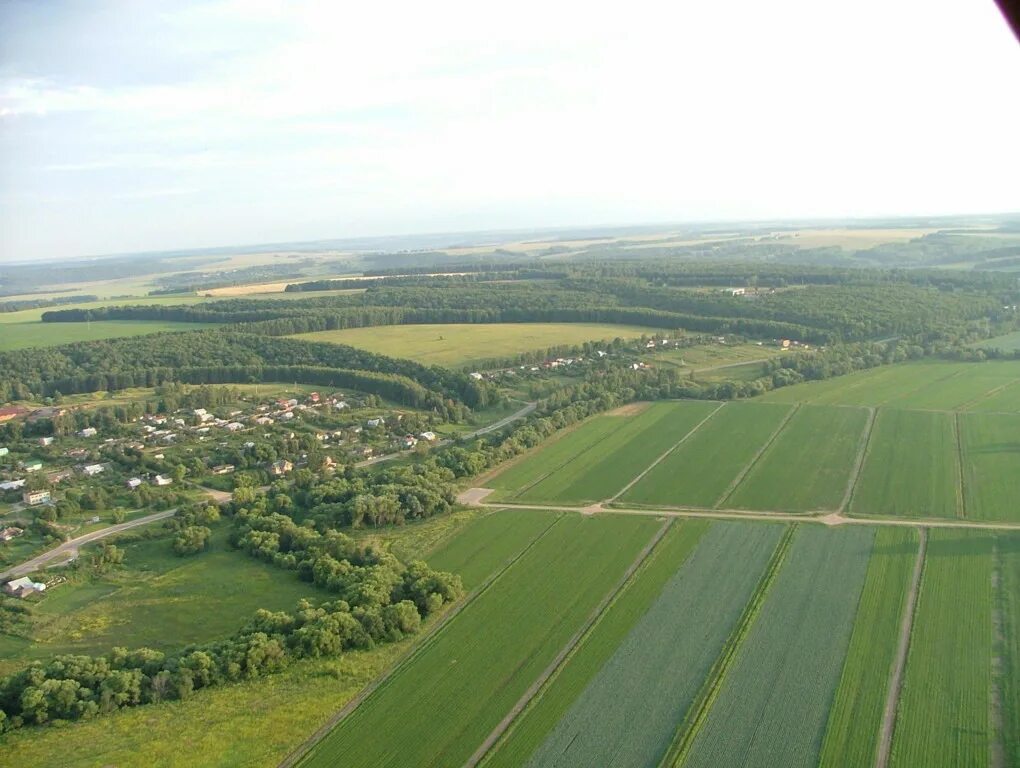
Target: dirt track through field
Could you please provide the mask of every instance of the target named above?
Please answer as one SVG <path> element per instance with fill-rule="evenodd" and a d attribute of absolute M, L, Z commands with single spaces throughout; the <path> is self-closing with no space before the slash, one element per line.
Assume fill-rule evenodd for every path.
<path fill-rule="evenodd" d="M 550 679 L 625 587 L 643 563 L 661 541 L 672 524 L 671 518 L 666 520 L 649 542 L 638 554 L 616 585 L 603 598 L 590 615 L 588 619 L 569 639 L 550 664 L 528 688 L 517 702 L 466 762 L 464 768 L 475 768 L 545 684 Z"/>
<path fill-rule="evenodd" d="M 765 454 L 800 408 L 801 404 L 794 405 L 769 437 L 744 468 L 737 475 L 713 506 L 715 508 L 721 507 L 734 493 L 741 483 Z"/>
<path fill-rule="evenodd" d="M 877 414 L 877 408 L 868 408 L 869 416 L 860 440 L 860 446 L 848 480 L 845 492 L 840 504 L 837 509 L 841 514 L 848 509 L 861 474 L 868 452 Z"/>
<path fill-rule="evenodd" d="M 927 545 L 927 530 L 921 527 L 918 553 L 908 598 L 901 622 L 899 642 L 891 676 L 886 700 L 874 768 L 886 768 L 890 757 L 897 710 L 908 653 L 912 629 L 922 577 Z"/>

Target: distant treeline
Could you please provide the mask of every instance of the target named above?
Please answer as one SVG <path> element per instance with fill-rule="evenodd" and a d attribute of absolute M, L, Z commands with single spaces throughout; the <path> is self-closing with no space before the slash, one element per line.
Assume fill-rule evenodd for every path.
<path fill-rule="evenodd" d="M 81 303 L 97 301 L 98 297 L 94 295 L 69 295 L 55 298 L 45 299 L 35 299 L 13 300 L 4 301 L 0 302 L 0 313 L 13 312 L 38 308 L 54 306 L 72 303 Z"/>

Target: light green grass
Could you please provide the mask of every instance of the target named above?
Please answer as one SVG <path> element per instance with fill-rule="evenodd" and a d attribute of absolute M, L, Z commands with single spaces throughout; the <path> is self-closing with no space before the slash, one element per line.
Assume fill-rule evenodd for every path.
<path fill-rule="evenodd" d="M 522 765 L 560 719 L 580 693 L 624 640 L 633 627 L 659 597 L 664 585 L 673 577 L 678 567 L 686 560 L 709 526 L 707 521 L 675 522 L 639 570 L 591 631 L 540 694 L 517 720 L 508 734 L 487 757 L 483 764 L 489 768 Z"/>
<path fill-rule="evenodd" d="M 301 765 L 385 768 L 419 765 L 462 765 L 619 579 L 660 524 L 656 520 L 615 517 L 584 518 L 570 515 L 561 519 L 487 590 L 468 605 L 429 645 L 381 686 L 314 748 Z"/>
<path fill-rule="evenodd" d="M 19 349 L 48 347 L 71 343 L 104 339 L 146 335 L 161 332 L 192 331 L 212 326 L 204 323 L 195 323 L 131 320 L 112 320 L 87 323 L 37 323 L 3 324 L 0 336 L 0 352 Z"/>
<path fill-rule="evenodd" d="M 295 337 L 304 340 L 345 344 L 394 357 L 411 359 L 429 365 L 464 366 L 562 345 L 576 345 L 590 341 L 611 340 L 615 338 L 633 338 L 653 333 L 654 329 L 619 325 L 586 323 L 507 323 L 503 324 L 433 324 L 386 326 L 306 333 Z"/>
<path fill-rule="evenodd" d="M 898 644 L 900 626 L 917 554 L 918 537 L 914 530 L 886 527 L 878 529 L 846 659 L 826 730 L 820 764 L 824 768 L 839 768 L 850 765 L 870 766 L 876 752 L 888 686 Z"/>
<path fill-rule="evenodd" d="M 1020 415 L 962 414 L 959 421 L 963 451 L 964 491 L 967 518 L 983 520 L 1020 521 L 1020 506 L 1017 495 L 1018 481 L 1020 477 Z"/>
<path fill-rule="evenodd" d="M 1001 660 L 1001 668 L 998 680 L 1002 719 L 1002 730 L 998 737 L 1004 749 L 1005 765 L 1020 765 L 1020 532 L 1003 532 L 998 535 L 996 546 L 998 562 L 998 585 L 996 591 L 996 606 L 1001 622 L 1001 635 L 997 638 L 996 649 Z"/>
<path fill-rule="evenodd" d="M 759 613 L 693 742 L 684 765 L 694 768 L 724 768 L 753 765 L 792 768 L 816 766 L 833 696 L 839 680 L 868 566 L 874 532 L 868 529 L 836 530 L 803 526 L 797 533 Z"/>
<path fill-rule="evenodd" d="M 696 549 L 675 573 L 651 607 L 582 692 L 529 762 L 530 766 L 556 765 L 571 768 L 604 765 L 628 768 L 656 765 L 669 748 L 674 736 L 751 597 L 785 528 L 778 525 L 717 522 L 700 540 Z"/>
<path fill-rule="evenodd" d="M 1020 331 L 1016 331 L 1011 333 L 976 342 L 970 346 L 988 349 L 997 349 L 1002 351 L 1009 352 L 1020 350 Z"/>
<path fill-rule="evenodd" d="M 882 409 L 877 416 L 869 442 L 867 457 L 850 506 L 850 511 L 855 514 L 933 517 L 954 517 L 958 514 L 957 493 L 959 478 L 957 447 L 952 414 L 931 412 Z"/>
<path fill-rule="evenodd" d="M 601 416 L 602 420 L 616 420 L 619 426 L 608 435 L 537 483 L 517 494 L 514 499 L 527 502 L 593 502 L 611 498 L 719 407 L 718 403 L 703 401 L 656 402 L 634 417 Z"/>
<path fill-rule="evenodd" d="M 798 410 L 729 498 L 723 502 L 723 506 L 742 509 L 804 511 L 836 509 L 844 496 L 868 416 L 865 409 L 815 406 L 805 406 Z"/>
<path fill-rule="evenodd" d="M 751 402 L 734 402 L 727 404 L 695 433 L 654 468 L 620 498 L 622 502 L 651 505 L 712 507 L 779 425 L 790 410 L 788 406 Z"/>
<path fill-rule="evenodd" d="M 992 534 L 976 531 L 935 530 L 931 533 L 894 733 L 890 765 L 894 768 L 912 768 L 916 766 L 965 768 L 989 765 L 991 730 L 989 722 L 992 642 L 991 591 L 992 557 Z"/>

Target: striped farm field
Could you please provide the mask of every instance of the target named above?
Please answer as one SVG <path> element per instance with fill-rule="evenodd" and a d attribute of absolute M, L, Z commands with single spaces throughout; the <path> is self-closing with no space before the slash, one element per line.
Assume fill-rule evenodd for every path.
<path fill-rule="evenodd" d="M 473 520 L 455 535 L 438 546 L 427 558 L 430 565 L 434 568 L 458 574 L 467 590 L 473 589 L 517 555 L 556 521 L 556 514 L 533 510 L 514 510 L 506 513 L 493 512 Z"/>
<path fill-rule="evenodd" d="M 1020 475 L 1020 415 L 972 413 L 960 415 L 959 425 L 962 448 L 963 481 L 966 516 L 971 519 L 1020 521 L 1020 505 L 1017 492 Z"/>
<path fill-rule="evenodd" d="M 633 504 L 710 507 L 716 503 L 790 412 L 790 406 L 751 402 L 733 402 L 727 404 L 708 422 L 648 473 L 621 497 L 621 501 Z"/>
<path fill-rule="evenodd" d="M 782 766 L 786 768 L 817 766 L 831 705 L 842 671 L 873 544 L 874 531 L 868 528 L 836 529 L 803 526 L 796 533 L 780 569 L 755 620 L 705 717 L 683 755 L 682 765 L 697 768 L 728 768 L 732 766 Z"/>
<path fill-rule="evenodd" d="M 300 765 L 357 768 L 462 765 L 614 587 L 662 524 L 652 518 L 563 516 L 517 560 L 312 749 Z"/>
<path fill-rule="evenodd" d="M 870 765 L 876 753 L 890 676 L 897 649 L 899 631 L 918 550 L 918 534 L 912 529 L 886 527 L 877 529 L 876 536 L 851 640 L 825 734 L 820 763 L 821 768 L 839 768 L 850 765 Z"/>
<path fill-rule="evenodd" d="M 980 531 L 956 530 L 933 530 L 930 537 L 905 674 L 893 736 L 891 767 L 963 768 L 989 765 L 992 731 L 989 720 L 992 659 L 992 598 L 993 534 Z"/>
<path fill-rule="evenodd" d="M 1020 413 L 1020 380 L 1016 380 L 991 392 L 987 396 L 972 403 L 966 409 L 971 412 L 1016 413 Z"/>
<path fill-rule="evenodd" d="M 605 415 L 596 419 L 616 423 L 611 433 L 581 452 L 540 481 L 514 495 L 513 500 L 524 502 L 563 502 L 584 503 L 608 499 L 620 491 L 658 458 L 720 407 L 719 403 L 704 401 L 656 402 L 634 417 Z"/>
<path fill-rule="evenodd" d="M 633 627 L 659 597 L 665 585 L 687 559 L 703 537 L 710 524 L 706 521 L 691 521 L 674 524 L 624 590 L 532 704 L 515 723 L 507 735 L 489 754 L 483 764 L 488 768 L 523 765 L 627 636 Z"/>
<path fill-rule="evenodd" d="M 1001 661 L 1001 669 L 997 679 L 999 699 L 1001 706 L 1001 730 L 999 740 L 1003 747 L 1005 765 L 1020 766 L 1020 532 L 1003 532 L 997 537 L 996 548 L 998 572 L 995 609 L 997 613 L 999 629 L 997 640 L 996 654 Z"/>
<path fill-rule="evenodd" d="M 953 517 L 962 512 L 958 499 L 959 463 L 953 413 L 882 409 L 878 413 L 869 441 L 865 463 L 853 495 L 850 510 L 853 514 L 935 517 Z"/>
<path fill-rule="evenodd" d="M 804 406 L 797 411 L 751 470 L 721 506 L 753 510 L 812 511 L 838 508 L 843 498 L 851 476 L 869 414 L 866 409 L 822 406 Z"/>

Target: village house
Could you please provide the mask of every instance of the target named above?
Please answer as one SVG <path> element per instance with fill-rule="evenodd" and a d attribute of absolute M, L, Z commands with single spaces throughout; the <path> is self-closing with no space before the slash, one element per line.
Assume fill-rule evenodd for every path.
<path fill-rule="evenodd" d="M 55 484 L 71 479 L 74 474 L 72 469 L 63 469 L 54 472 L 48 473 L 47 478 L 49 482 Z"/>
<path fill-rule="evenodd" d="M 20 598 L 24 598 L 35 592 L 40 592 L 46 590 L 46 584 L 39 582 L 33 582 L 29 577 L 24 577 L 10 581 L 4 585 L 3 589 L 6 593 Z"/>
<path fill-rule="evenodd" d="M 437 438 L 437 436 L 434 432 L 430 431 L 425 431 L 418 436 L 423 440 L 430 442 L 434 442 Z"/>
<path fill-rule="evenodd" d="M 0 542 L 8 542 L 19 536 L 21 536 L 24 532 L 22 528 L 12 526 L 0 530 Z"/>
<path fill-rule="evenodd" d="M 153 484 L 161 487 L 170 485 L 174 482 L 172 479 L 166 476 L 157 474 L 153 479 Z"/>
<path fill-rule="evenodd" d="M 45 447 L 52 445 L 56 439 L 52 436 L 46 436 L 39 438 L 38 443 L 40 446 Z"/>
<path fill-rule="evenodd" d="M 384 425 L 385 423 L 384 418 L 374 418 L 366 421 L 366 426 L 369 428 L 376 428 Z"/>
<path fill-rule="evenodd" d="M 92 427 L 88 427 L 81 430 L 76 434 L 82 438 L 88 438 L 93 437 L 97 435 L 97 429 Z"/>
<path fill-rule="evenodd" d="M 472 372 L 468 374 L 470 378 L 476 380 L 481 380 L 483 379 L 483 375 L 479 372 Z"/>
<path fill-rule="evenodd" d="M 142 485 L 142 479 L 135 477 L 127 480 L 125 484 L 128 489 L 132 490 L 136 489 Z"/>
<path fill-rule="evenodd" d="M 51 499 L 51 494 L 49 490 L 40 490 L 36 491 L 24 491 L 22 497 L 23 502 L 29 506 L 37 506 L 50 503 Z"/>
<path fill-rule="evenodd" d="M 9 451 L 9 448 L 0 446 L 0 457 L 8 455 Z"/>
<path fill-rule="evenodd" d="M 225 425 L 225 429 L 232 432 L 240 430 L 244 428 L 242 424 L 238 422 L 230 422 Z"/>
<path fill-rule="evenodd" d="M 83 474 L 92 477 L 101 473 L 105 470 L 105 466 L 102 464 L 90 464 L 88 465 L 84 465 L 81 470 Z"/>
<path fill-rule="evenodd" d="M 406 435 L 398 440 L 398 444 L 402 446 L 405 449 L 411 449 L 415 447 L 418 441 L 413 435 Z"/>
<path fill-rule="evenodd" d="M 0 491 L 7 491 L 21 489 L 26 483 L 26 479 L 16 479 L 14 480 L 0 482 Z"/>
<path fill-rule="evenodd" d="M 279 477 L 293 470 L 293 464 L 288 460 L 279 460 L 272 463 L 269 468 L 270 474 Z"/>
<path fill-rule="evenodd" d="M 38 471 L 42 469 L 42 462 L 37 460 L 31 460 L 27 461 L 23 461 L 19 463 L 20 468 L 28 472 L 34 472 Z"/>
<path fill-rule="evenodd" d="M 232 464 L 215 465 L 212 469 L 213 474 L 219 475 L 223 475 L 233 473 L 235 470 L 235 466 Z"/>

